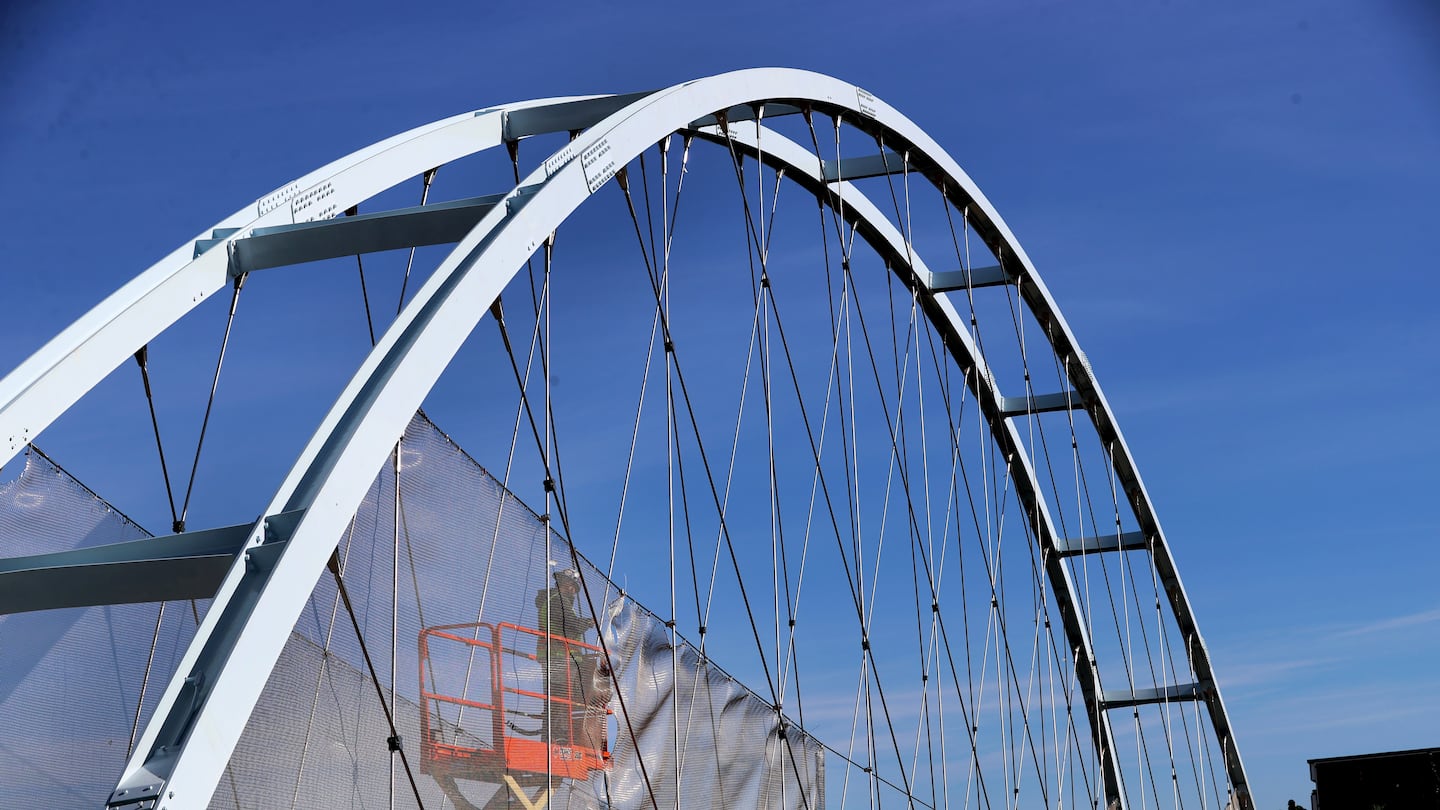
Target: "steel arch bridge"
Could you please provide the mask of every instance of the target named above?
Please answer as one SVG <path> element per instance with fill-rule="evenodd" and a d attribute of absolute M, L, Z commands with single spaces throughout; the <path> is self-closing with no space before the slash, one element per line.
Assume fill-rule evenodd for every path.
<path fill-rule="evenodd" d="M 680 354 L 668 306 L 671 238 L 692 142 L 717 144 L 722 167 L 739 177 L 755 300 L 771 296 L 770 242 L 782 179 L 814 196 L 838 257 L 826 270 L 847 285 L 856 235 L 884 266 L 895 311 L 917 313 L 891 345 L 897 381 L 891 411 L 871 421 L 903 469 L 900 433 L 938 404 L 905 407 L 909 374 L 922 384 L 921 334 L 933 342 L 931 377 L 963 390 L 994 459 L 991 501 L 1014 499 L 1036 590 L 1023 598 L 1004 596 L 993 570 L 977 611 L 989 611 L 995 671 L 975 678 L 1013 679 L 1015 697 L 1006 760 L 1068 762 L 1069 737 L 1082 741 L 1093 767 L 1084 803 L 1118 808 L 1185 803 L 1176 769 L 1196 771 L 1193 806 L 1252 807 L 1242 762 L 1204 643 L 1149 496 L 1087 358 L 1023 248 L 971 179 L 939 144 L 901 113 L 854 84 L 801 70 L 755 69 L 708 77 L 649 93 L 527 101 L 453 116 L 376 143 L 292 181 L 236 212 L 127 283 L 0 381 L 0 434 L 12 459 L 99 382 L 203 302 L 262 269 L 427 245 L 455 245 L 381 335 L 252 525 L 193 531 L 133 543 L 0 561 L 0 607 L 5 613 L 194 598 L 214 598 L 138 739 L 112 795 L 94 799 L 112 808 L 207 806 L 310 593 L 407 425 L 457 352 L 528 264 L 545 263 L 532 331 L 543 355 L 549 325 L 546 294 L 557 230 L 602 189 L 620 187 L 647 263 L 664 358 Z M 516 182 L 507 192 L 340 217 L 403 181 L 423 178 L 427 190 L 436 170 L 499 147 L 511 158 Z M 1049 644 L 1073 690 L 1064 699 L 1036 700 L 1068 727 L 1037 745 L 1004 618 L 1011 598 L 1029 610 L 1036 648 Z M 1098 509 L 1066 502 L 1041 434 L 1047 424 L 1072 458 L 1076 488 L 1083 476 L 1080 446 L 1089 443 L 1112 500 Z M 552 467 L 548 363 L 540 444 L 546 517 L 563 496 Z M 950 234 L 926 242 L 910 206 L 923 190 L 944 207 Z M 896 744 L 891 777 L 911 805 L 936 795 L 936 765 L 923 791 Z M 945 603 L 922 548 L 915 591 L 942 624 Z M 636 214 L 637 200 L 653 188 L 644 160 L 660 173 L 662 247 L 655 248 L 653 213 Z M 522 176 L 518 145 L 533 140 L 559 147 Z M 1019 804 L 1024 763 L 1008 762 L 997 780 L 1014 789 L 996 804 Z M 862 581 L 857 603 L 867 666 L 878 682 Z M 978 720 L 966 717 L 967 762 L 985 770 Z M 823 479 L 824 426 L 800 451 Z M 984 295 L 1004 296 L 1011 320 L 981 318 Z M 1154 633 L 1157 650 L 1134 651 L 1132 621 Z M 919 533 L 921 494 L 905 502 L 910 528 Z M 1112 579 L 1109 607 L 1089 589 Z M 956 483 L 956 448 L 941 477 Z M 842 327 L 831 326 L 832 352 L 840 353 Z M 840 292 L 845 318 L 864 318 Z M 818 415 L 800 403 L 805 433 Z M 1213 749 L 1219 762 L 1207 776 L 1203 759 Z M 967 692 L 951 663 L 961 709 Z M 947 419 L 944 434 L 956 442 L 960 427 Z M 783 330 L 764 346 L 780 354 Z M 865 774 L 883 776 L 875 756 Z M 783 627 L 776 595 L 777 648 Z M 1056 786 L 1045 802 L 1063 806 Z M 1017 649 L 1033 640 L 1015 631 Z M 1188 755 L 1176 738 L 1192 737 Z"/>

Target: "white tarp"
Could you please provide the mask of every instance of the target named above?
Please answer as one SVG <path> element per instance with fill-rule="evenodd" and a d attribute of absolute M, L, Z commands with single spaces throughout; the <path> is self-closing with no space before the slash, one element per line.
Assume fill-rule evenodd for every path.
<path fill-rule="evenodd" d="M 690 810 L 743 808 L 782 808 L 786 810 L 824 810 L 824 749 L 817 741 L 793 726 L 785 727 L 773 708 L 714 665 L 703 660 L 697 650 L 683 641 L 673 646 L 664 623 L 628 599 L 611 602 L 603 625 L 624 706 L 615 705 L 619 719 L 610 784 L 611 806 L 620 810 L 647 808 L 652 791 L 657 807 L 681 807 Z"/>

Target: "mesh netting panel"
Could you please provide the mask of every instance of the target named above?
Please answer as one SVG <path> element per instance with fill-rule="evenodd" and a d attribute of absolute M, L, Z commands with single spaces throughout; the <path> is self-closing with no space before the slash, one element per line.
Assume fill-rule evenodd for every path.
<path fill-rule="evenodd" d="M 215 808 L 328 807 L 387 807 L 391 781 L 390 755 L 384 742 L 391 734 L 372 682 L 363 672 L 337 656 L 326 656 L 322 647 L 299 633 L 292 634 L 256 707 L 246 731 L 210 806 Z M 401 699 L 396 702 L 396 720 L 401 734 L 409 738 L 418 728 L 418 711 L 414 702 Z M 397 761 L 395 807 L 418 807 Z M 440 807 L 441 797 L 436 786 L 424 784 L 422 794 L 426 807 Z M 297 696 L 313 696 L 309 710 L 297 715 Z"/>
<path fill-rule="evenodd" d="M 212 807 L 390 807 L 396 807 L 459 808 L 502 807 L 631 808 L 675 806 L 677 783 L 681 806 L 761 805 L 819 809 L 823 802 L 823 751 L 797 730 L 781 736 L 774 710 L 682 644 L 673 652 L 663 624 L 627 600 L 603 607 L 607 580 L 583 561 L 571 578 L 571 550 L 545 523 L 423 417 L 416 417 L 400 445 L 398 485 L 393 460 L 377 478 L 336 550 L 354 618 L 329 571 L 321 576 L 212 801 Z M 390 752 L 385 706 L 391 707 L 403 757 Z M 605 617 L 608 664 L 590 609 Z"/>
<path fill-rule="evenodd" d="M 108 796 L 118 778 L 138 724 L 142 728 L 188 644 L 204 606 L 170 603 L 53 610 L 0 617 L 0 790 L 0 807 L 94 808 Z M 45 458 L 31 452 L 19 477 L 0 487 L 0 556 L 15 557 L 135 540 L 148 535 Z"/>

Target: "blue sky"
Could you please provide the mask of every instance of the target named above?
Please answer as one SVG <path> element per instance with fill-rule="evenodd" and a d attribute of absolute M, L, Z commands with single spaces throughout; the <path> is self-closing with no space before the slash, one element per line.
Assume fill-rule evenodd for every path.
<path fill-rule="evenodd" d="M 988 195 L 1029 252 L 1094 364 L 1158 508 L 1216 664 L 1262 808 L 1309 793 L 1305 758 L 1439 745 L 1440 598 L 1434 460 L 1440 457 L 1440 317 L 1435 314 L 1440 165 L 1440 13 L 1424 1 L 1211 3 L 1185 2 L 746 3 L 719 6 L 486 4 L 254 3 L 242 10 L 196 4 L 9 3 L 0 19 L 0 301 L 0 368 L 9 369 L 121 283 L 224 215 L 311 168 L 401 130 L 464 110 L 527 97 L 647 89 L 742 66 L 781 65 L 819 70 L 860 84 L 908 114 L 954 155 Z M 120 465 L 83 458 L 91 437 L 78 425 L 105 412 L 85 404 L 41 446 L 152 529 L 169 515 Z M 194 521 L 232 522 L 252 513 L 293 456 L 288 444 L 273 463 L 235 471 L 234 499 L 197 502 Z M 283 367 L 273 373 L 295 389 L 294 410 L 316 420 L 333 395 Z M 359 360 L 320 345 L 294 349 L 297 365 Z M 265 436 L 269 414 L 256 412 L 247 429 Z"/>

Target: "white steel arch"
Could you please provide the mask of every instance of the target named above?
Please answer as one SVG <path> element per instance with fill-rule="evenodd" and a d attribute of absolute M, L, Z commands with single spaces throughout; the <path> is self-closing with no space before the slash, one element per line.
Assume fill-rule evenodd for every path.
<path fill-rule="evenodd" d="M 1109 447 L 1122 485 L 1144 533 L 1143 546 L 1153 557 L 1199 680 L 1190 696 L 1207 703 L 1239 806 L 1249 807 L 1244 773 L 1194 620 L 1146 493 L 1097 383 L 1052 299 L 1011 233 L 958 164 L 907 118 L 856 86 L 801 70 L 761 69 L 714 76 L 635 98 L 531 102 L 450 118 L 383 142 L 306 176 L 218 223 L 214 247 L 193 257 L 188 244 L 123 288 L 0 383 L 0 435 L 8 436 L 12 454 L 119 363 L 216 289 L 235 273 L 240 243 L 261 229 L 341 211 L 400 181 L 465 155 L 528 134 L 513 127 L 512 114 L 534 111 L 548 131 L 587 128 L 495 204 L 454 249 L 377 344 L 281 484 L 215 595 L 215 602 L 143 736 L 110 805 L 116 808 L 156 799 L 173 808 L 206 803 L 308 593 L 382 461 L 446 365 L 512 275 L 571 212 L 641 151 L 678 129 L 745 143 L 745 136 L 713 126 L 717 113 L 735 121 L 756 105 L 783 105 L 837 116 L 879 137 L 966 211 L 1043 327 L 1056 355 L 1064 360 L 1074 391 L 1061 393 L 1067 407 L 1082 406 Z M 814 156 L 768 131 L 760 156 L 839 207 L 921 293 L 924 306 L 971 380 L 998 443 L 1017 458 L 1016 482 L 1044 554 L 1075 657 L 1092 665 L 1077 668 L 1105 769 L 1105 795 L 1123 805 L 1107 710 L 1149 701 L 1154 695 L 1111 695 L 1101 689 L 1085 627 L 1078 617 L 1056 530 L 1011 416 L 1043 408 L 1032 391 L 1007 399 L 997 388 L 950 302 L 934 293 L 953 288 L 953 278 L 928 270 L 899 233 L 854 187 L 821 166 L 805 166 Z M 591 104 L 578 119 L 565 114 Z M 597 111 L 616 110 L 596 123 Z"/>
<path fill-rule="evenodd" d="M 459 158 L 503 144 L 504 119 L 508 112 L 584 100 L 590 97 L 566 97 L 521 102 L 457 115 L 407 131 L 355 152 L 292 181 L 217 222 L 212 229 L 188 241 L 117 290 L 0 380 L 0 434 L 7 442 L 0 463 L 10 459 L 105 376 L 136 351 L 230 281 L 229 245 L 257 229 L 323 219 L 369 198 L 400 181 Z M 217 234 L 226 235 L 204 252 L 197 250 Z"/>

